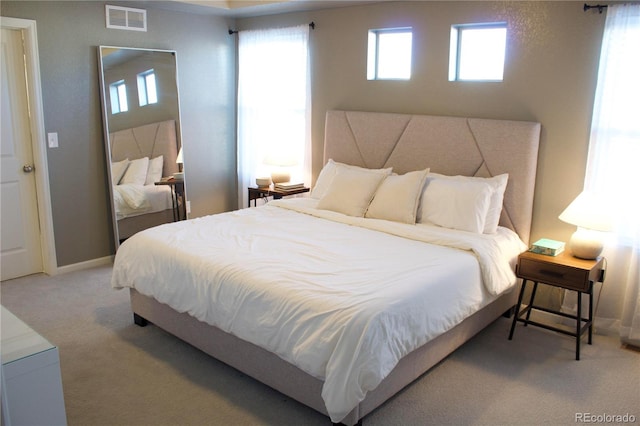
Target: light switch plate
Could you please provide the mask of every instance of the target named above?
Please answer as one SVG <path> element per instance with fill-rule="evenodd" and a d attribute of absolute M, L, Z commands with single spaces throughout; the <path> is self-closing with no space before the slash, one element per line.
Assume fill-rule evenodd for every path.
<path fill-rule="evenodd" d="M 51 132 L 53 133 L 48 133 L 48 144 L 49 148 L 56 148 L 59 146 L 58 143 L 58 136 L 57 132 Z"/>

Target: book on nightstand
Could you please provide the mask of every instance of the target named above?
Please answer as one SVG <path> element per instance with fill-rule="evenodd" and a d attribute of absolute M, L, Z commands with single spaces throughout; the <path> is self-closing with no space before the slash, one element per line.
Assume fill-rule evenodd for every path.
<path fill-rule="evenodd" d="M 565 243 L 563 242 L 544 238 L 534 242 L 529 251 L 540 254 L 552 256 L 556 256 L 563 252 L 565 247 Z"/>
<path fill-rule="evenodd" d="M 291 191 L 300 189 L 304 188 L 304 184 L 302 183 L 296 183 L 287 182 L 283 183 L 278 183 L 274 184 L 274 189 L 278 190 L 287 191 Z"/>

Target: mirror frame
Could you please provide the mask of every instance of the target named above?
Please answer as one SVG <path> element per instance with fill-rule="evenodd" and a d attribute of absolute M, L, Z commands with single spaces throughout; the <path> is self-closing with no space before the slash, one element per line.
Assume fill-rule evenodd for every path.
<path fill-rule="evenodd" d="M 170 54 L 174 57 L 173 65 L 174 63 L 176 113 L 174 117 L 165 119 L 173 119 L 176 123 L 176 152 L 180 152 L 183 146 L 183 141 L 181 129 L 181 114 L 180 99 L 178 79 L 178 71 L 177 52 L 173 50 L 141 48 L 117 46 L 100 45 L 97 49 L 100 87 L 100 92 L 102 112 L 105 155 L 109 191 L 112 225 L 116 252 L 121 242 L 120 233 L 116 212 L 114 198 L 114 188 L 112 182 L 111 158 L 112 144 L 110 139 L 111 129 L 110 120 L 111 112 L 109 100 L 111 98 L 107 94 L 108 84 L 105 80 L 105 62 L 103 53 L 105 49 L 114 49 L 133 52 L 154 53 L 163 53 Z M 187 215 L 186 206 L 186 180 L 183 176 L 183 193 L 182 198 L 185 220 Z M 153 120 L 149 123 L 138 123 L 139 126 L 153 123 Z M 130 101 L 138 102 L 136 97 Z M 183 164 L 180 171 L 184 172 L 184 166 Z"/>

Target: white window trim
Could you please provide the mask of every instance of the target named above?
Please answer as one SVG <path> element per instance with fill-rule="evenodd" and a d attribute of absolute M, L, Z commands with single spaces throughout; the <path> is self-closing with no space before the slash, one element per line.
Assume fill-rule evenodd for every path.
<path fill-rule="evenodd" d="M 413 35 L 413 27 L 398 27 L 394 28 L 372 29 L 368 31 L 367 77 L 367 80 L 398 80 L 405 81 L 410 80 L 411 77 L 384 78 L 379 76 L 379 38 L 381 34 L 406 33 Z M 371 37 L 376 37 L 372 47 Z M 410 57 L 410 68 L 412 65 L 412 57 Z"/>
<path fill-rule="evenodd" d="M 494 22 L 492 23 L 485 23 L 465 24 L 453 25 L 451 28 L 450 53 L 449 68 L 449 81 L 476 82 L 500 82 L 504 81 L 504 74 L 502 79 L 461 79 L 459 75 L 460 67 L 461 42 L 460 31 L 472 29 L 480 29 L 503 28 L 507 30 L 507 22 Z M 506 45 L 505 47 L 505 63 L 506 61 Z"/>

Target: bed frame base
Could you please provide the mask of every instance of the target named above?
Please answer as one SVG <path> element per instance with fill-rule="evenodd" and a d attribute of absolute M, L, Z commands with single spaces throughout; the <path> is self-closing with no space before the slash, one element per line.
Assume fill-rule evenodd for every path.
<path fill-rule="evenodd" d="M 130 295 L 135 325 L 144 326 L 150 322 L 226 364 L 244 373 L 282 393 L 328 416 L 321 395 L 323 382 L 264 349 L 224 332 L 217 328 L 202 322 L 185 313 L 179 313 L 167 306 L 130 288 Z M 368 393 L 366 398 L 343 419 L 342 423 L 348 425 L 362 424 L 361 419 L 399 391 L 419 377 L 484 328 L 513 307 L 516 301 L 517 292 L 512 291 L 502 296 L 455 327 L 451 330 L 405 356 L 376 389 Z"/>
<path fill-rule="evenodd" d="M 133 315 L 134 323 L 139 326 L 142 327 L 146 327 L 149 323 L 149 321 L 143 317 L 139 315 L 134 312 Z"/>
<path fill-rule="evenodd" d="M 136 233 L 148 228 L 175 221 L 174 212 L 173 208 L 169 208 L 158 212 L 149 213 L 125 218 L 116 221 L 118 230 L 118 237 L 121 243 L 122 242 Z"/>

